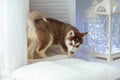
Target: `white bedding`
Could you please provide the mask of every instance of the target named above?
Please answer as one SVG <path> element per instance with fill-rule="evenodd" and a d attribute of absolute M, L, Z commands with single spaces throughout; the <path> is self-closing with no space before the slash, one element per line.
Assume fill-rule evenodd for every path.
<path fill-rule="evenodd" d="M 25 66 L 20 68 L 13 72 L 12 77 L 18 80 L 118 80 L 116 79 L 120 78 L 120 69 L 116 68 L 116 67 L 105 64 L 96 63 L 94 62 L 90 62 L 79 59 L 71 58 L 66 58 L 68 59 L 64 59 L 55 61 L 47 61 L 39 62 Z"/>

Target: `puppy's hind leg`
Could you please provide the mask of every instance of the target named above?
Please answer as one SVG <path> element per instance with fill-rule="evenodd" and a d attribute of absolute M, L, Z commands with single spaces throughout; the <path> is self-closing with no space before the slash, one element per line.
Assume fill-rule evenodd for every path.
<path fill-rule="evenodd" d="M 41 51 L 39 45 L 36 49 L 36 51 L 39 56 L 40 57 L 44 58 L 48 56 L 46 54 L 45 51 L 47 50 L 43 49 Z"/>
<path fill-rule="evenodd" d="M 33 42 L 28 46 L 28 59 L 33 59 L 34 57 L 35 50 L 37 46 L 37 44 Z"/>
<path fill-rule="evenodd" d="M 39 45 L 36 50 L 37 54 L 41 57 L 43 58 L 47 57 L 46 53 L 45 53 L 47 49 L 51 46 L 53 42 L 53 38 L 51 34 L 50 33 L 50 37 L 49 41 L 47 45 L 42 47 L 42 45 Z"/>

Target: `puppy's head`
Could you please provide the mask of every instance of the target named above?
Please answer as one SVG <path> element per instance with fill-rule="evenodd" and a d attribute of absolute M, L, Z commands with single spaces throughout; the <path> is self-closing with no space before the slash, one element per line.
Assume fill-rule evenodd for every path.
<path fill-rule="evenodd" d="M 88 33 L 89 32 L 81 33 L 77 31 L 71 30 L 67 33 L 67 35 L 65 39 L 65 43 L 68 49 L 68 55 L 73 55 L 77 49 L 81 47 L 84 41 L 84 38 Z"/>

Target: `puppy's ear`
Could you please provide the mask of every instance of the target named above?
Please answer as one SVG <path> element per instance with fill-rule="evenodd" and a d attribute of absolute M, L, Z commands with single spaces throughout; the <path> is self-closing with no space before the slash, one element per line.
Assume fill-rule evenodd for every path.
<path fill-rule="evenodd" d="M 84 37 L 89 33 L 87 32 L 83 32 L 85 33 L 80 33 L 80 36 Z"/>
<path fill-rule="evenodd" d="M 70 30 L 67 35 L 72 37 L 73 36 L 75 35 L 74 31 L 72 30 Z"/>
<path fill-rule="evenodd" d="M 75 35 L 74 31 L 72 30 L 71 30 L 67 33 L 66 38 L 69 39 Z"/>

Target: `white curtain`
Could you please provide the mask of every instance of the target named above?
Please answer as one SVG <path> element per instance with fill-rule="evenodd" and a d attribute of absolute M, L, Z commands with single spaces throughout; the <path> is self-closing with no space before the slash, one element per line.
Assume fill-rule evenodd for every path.
<path fill-rule="evenodd" d="M 2 10 L 0 14 L 1 17 L 0 22 L 3 22 L 0 25 L 0 41 L 1 39 L 0 43 L 1 47 L 0 45 L 0 56 L 2 55 L 3 58 L 0 57 L 2 61 L 1 62 L 0 64 L 2 64 L 1 66 L 5 73 L 10 73 L 16 69 L 17 68 L 26 64 L 27 64 L 27 46 L 26 31 L 27 19 L 27 15 L 29 10 L 28 6 L 29 8 L 29 1 L 27 0 L 2 0 L 2 2 L 0 4 L 2 8 L 1 10 Z"/>
<path fill-rule="evenodd" d="M 3 37 L 4 39 L 3 32 L 3 9 L 4 11 L 3 5 L 3 1 L 1 1 L 0 4 L 0 12 L 1 10 L 0 15 L 0 74 L 3 68 L 4 64 L 3 60 L 4 60 L 3 54 L 4 56 L 3 52 L 4 54 L 4 49 L 3 51 L 4 47 L 3 41 L 4 43 Z"/>

